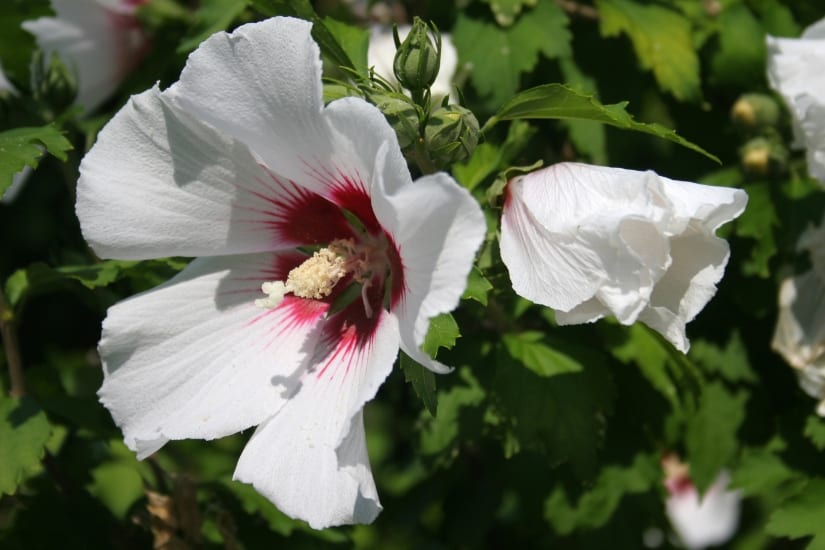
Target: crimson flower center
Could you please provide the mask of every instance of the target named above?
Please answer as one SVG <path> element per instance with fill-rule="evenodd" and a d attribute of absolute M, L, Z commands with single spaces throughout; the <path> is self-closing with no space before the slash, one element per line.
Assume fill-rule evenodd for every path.
<path fill-rule="evenodd" d="M 341 281 L 345 280 L 350 284 L 358 284 L 361 288 L 361 296 L 367 318 L 372 317 L 373 309 L 369 299 L 368 290 L 374 285 L 382 285 L 390 269 L 390 263 L 387 255 L 388 243 L 385 235 L 373 236 L 365 234 L 358 238 L 336 239 L 316 251 L 299 265 L 289 271 L 286 281 L 277 281 L 263 282 L 261 289 L 267 298 L 255 299 L 255 305 L 264 308 L 273 308 L 278 306 L 287 293 L 305 299 L 321 300 L 330 296 Z"/>

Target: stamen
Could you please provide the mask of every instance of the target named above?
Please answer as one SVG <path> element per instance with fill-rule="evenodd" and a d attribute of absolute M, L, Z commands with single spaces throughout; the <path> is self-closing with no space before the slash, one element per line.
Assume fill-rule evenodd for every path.
<path fill-rule="evenodd" d="M 316 299 L 321 299 L 330 295 L 334 287 L 347 272 L 346 263 L 346 258 L 333 251 L 331 246 L 319 250 L 301 264 L 290 271 L 286 282 L 278 281 L 266 282 L 262 284 L 261 290 L 268 298 L 255 299 L 255 306 L 263 308 L 275 308 L 281 303 L 287 293 L 291 293 L 298 297 Z"/>

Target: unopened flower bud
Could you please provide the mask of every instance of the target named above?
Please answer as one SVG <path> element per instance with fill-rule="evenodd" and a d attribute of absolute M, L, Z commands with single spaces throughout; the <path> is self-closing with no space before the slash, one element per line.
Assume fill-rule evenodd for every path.
<path fill-rule="evenodd" d="M 369 97 L 377 107 L 381 110 L 396 133 L 401 149 L 405 152 L 411 148 L 420 137 L 418 113 L 408 97 L 398 94 L 386 93 L 388 94 L 373 94 Z"/>
<path fill-rule="evenodd" d="M 398 47 L 394 60 L 393 68 L 396 79 L 404 87 L 412 91 L 419 91 L 430 87 L 434 82 L 439 71 L 440 61 L 440 36 L 426 23 L 416 16 L 409 34 Z"/>
<path fill-rule="evenodd" d="M 428 150 L 434 162 L 441 167 L 465 160 L 472 154 L 478 142 L 479 132 L 479 124 L 472 112 L 458 105 L 447 105 L 432 112 L 428 120 L 425 131 L 425 136 Z"/>
<path fill-rule="evenodd" d="M 75 76 L 56 55 L 52 55 L 47 58 L 43 53 L 37 53 L 32 65 L 32 75 L 33 95 L 39 100 L 44 102 L 57 112 L 61 112 L 74 103 L 77 93 L 77 82 Z"/>
<path fill-rule="evenodd" d="M 779 120 L 780 114 L 780 109 L 778 103 L 770 96 L 765 94 L 749 93 L 741 96 L 734 104 L 731 110 L 731 119 L 738 128 L 747 132 L 755 132 L 767 127 L 776 126 Z"/>
<path fill-rule="evenodd" d="M 788 155 L 787 149 L 780 143 L 776 140 L 771 140 L 763 137 L 759 137 L 749 140 L 740 150 L 740 159 L 745 172 L 749 175 L 757 177 L 761 177 L 783 173 L 787 167 Z"/>

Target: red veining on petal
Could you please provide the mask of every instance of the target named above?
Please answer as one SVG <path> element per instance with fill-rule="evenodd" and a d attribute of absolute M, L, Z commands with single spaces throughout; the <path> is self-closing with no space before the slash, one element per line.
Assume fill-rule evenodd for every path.
<path fill-rule="evenodd" d="M 352 230 L 339 207 L 321 196 L 305 189 L 291 181 L 285 182 L 273 175 L 271 180 L 280 188 L 280 192 L 273 193 L 274 196 L 267 196 L 259 192 L 246 190 L 268 204 L 267 214 L 273 219 L 266 222 L 276 234 L 280 241 L 301 245 L 325 244 L 337 238 L 346 238 L 353 235 Z"/>
<path fill-rule="evenodd" d="M 381 226 L 373 212 L 370 195 L 363 179 L 357 171 L 353 174 L 349 174 L 337 168 L 333 171 L 325 167 L 320 163 L 313 165 L 303 161 L 314 180 L 329 190 L 329 199 L 339 207 L 354 213 L 367 230 L 373 234 L 380 234 Z"/>
<path fill-rule="evenodd" d="M 345 375 L 350 372 L 353 361 L 360 348 L 359 343 L 359 336 L 354 326 L 350 326 L 345 328 L 343 333 L 339 334 L 337 337 L 336 345 L 318 368 L 316 378 L 320 379 L 326 374 L 331 366 L 336 367 L 328 373 L 333 377 L 338 373 L 341 366 L 343 366 Z"/>
<path fill-rule="evenodd" d="M 399 247 L 390 235 L 386 234 L 388 245 L 388 249 L 387 254 L 392 276 L 390 294 L 390 310 L 396 309 L 401 303 L 406 293 L 405 269 Z"/>

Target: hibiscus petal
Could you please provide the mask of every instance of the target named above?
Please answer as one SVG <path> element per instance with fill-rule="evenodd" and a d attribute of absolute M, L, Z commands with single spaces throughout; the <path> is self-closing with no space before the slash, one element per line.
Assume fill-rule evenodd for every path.
<path fill-rule="evenodd" d="M 509 271 L 514 291 L 532 301 L 565 312 L 592 298 L 601 290 L 606 301 L 619 302 L 623 291 L 627 300 L 618 308 L 627 313 L 621 316 L 631 323 L 652 288 L 653 281 L 664 272 L 669 262 L 662 234 L 662 225 L 667 221 L 669 204 L 657 180 L 646 173 L 569 163 L 565 162 L 514 180 L 507 187 L 508 196 L 503 213 L 500 245 L 502 258 Z M 626 294 L 632 290 L 637 296 Z"/>
<path fill-rule="evenodd" d="M 367 457 L 361 411 L 365 402 L 371 399 L 392 368 L 398 349 L 398 327 L 394 317 L 383 311 L 367 340 L 349 329 L 327 348 L 321 346 L 313 366 L 302 377 L 287 406 L 258 428 L 241 455 L 234 475 L 235 479 L 251 484 L 290 517 L 306 520 L 315 529 L 350 523 L 370 523 L 381 510 Z"/>
<path fill-rule="evenodd" d="M 642 172 L 569 163 L 562 163 L 511 181 L 508 185 L 500 241 L 502 259 L 508 268 L 515 292 L 529 300 L 556 309 L 556 320 L 561 324 L 592 322 L 606 315 L 613 315 L 625 325 L 640 320 L 660 332 L 680 350 L 689 348 L 684 325 L 697 315 L 715 293 L 715 285 L 722 277 L 729 253 L 728 244 L 713 234 L 716 228 L 738 216 L 745 208 L 747 197 L 742 190 L 712 187 L 662 178 L 652 172 Z"/>
<path fill-rule="evenodd" d="M 115 11 L 104 7 L 96 0 L 51 0 L 57 17 L 45 17 L 22 23 L 22 27 L 34 35 L 40 48 L 48 55 L 57 54 L 68 68 L 74 72 L 77 79 L 78 91 L 76 103 L 84 107 L 87 113 L 99 105 L 113 93 L 137 61 L 145 44 L 145 38 L 133 18 L 123 9 Z"/>
<path fill-rule="evenodd" d="M 476 252 L 484 238 L 486 226 L 483 214 L 474 198 L 445 173 L 439 173 L 419 178 L 411 186 L 390 188 L 383 166 L 379 164 L 374 173 L 385 176 L 376 178 L 372 199 L 376 215 L 398 246 L 403 266 L 404 291 L 397 310 L 401 335 L 401 346 L 403 351 L 420 363 L 437 372 L 446 372 L 450 369 L 426 355 L 420 349 L 425 337 L 432 317 L 455 309 L 466 286 L 466 280 L 472 267 Z"/>
<path fill-rule="evenodd" d="M 716 293 L 716 284 L 722 279 L 729 256 L 729 247 L 726 241 L 717 237 L 697 232 L 689 232 L 671 240 L 671 251 L 673 262 L 669 269 L 657 283 L 648 306 L 639 316 L 639 320 L 658 331 L 679 350 L 686 353 L 690 345 L 685 330 L 686 323 L 694 319 Z"/>
<path fill-rule="evenodd" d="M 96 252 L 103 257 L 139 259 L 169 256 L 221 255 L 270 250 L 295 244 L 280 231 L 283 206 L 295 205 L 300 199 L 291 185 L 275 178 L 260 167 L 243 144 L 223 136 L 169 104 L 165 96 L 156 87 L 132 98 L 100 133 L 96 144 L 81 163 L 76 207 L 84 235 Z"/>
<path fill-rule="evenodd" d="M 329 155 L 327 132 L 321 116 L 322 108 L 321 60 L 318 47 L 311 37 L 311 23 L 298 19 L 278 17 L 240 27 L 230 34 L 216 33 L 206 40 L 189 57 L 179 81 L 168 89 L 171 100 L 192 114 L 245 143 L 265 164 L 286 179 L 300 180 L 306 172 L 306 164 L 316 155 L 323 158 Z"/>
<path fill-rule="evenodd" d="M 326 311 L 327 305 L 315 301 L 288 298 L 278 308 L 267 310 L 256 307 L 253 300 L 260 297 L 260 282 L 284 277 L 284 268 L 279 267 L 279 257 L 271 254 L 198 259 L 166 284 L 113 306 L 105 319 L 99 351 L 103 362 L 105 378 L 98 395 L 123 431 L 126 443 L 143 458 L 171 439 L 196 438 L 212 439 L 234 433 L 260 423 L 274 414 L 285 402 L 297 383 L 297 373 L 311 352 L 315 336 L 313 329 Z"/>
<path fill-rule="evenodd" d="M 666 504 L 667 515 L 685 547 L 691 549 L 699 549 L 724 543 L 734 535 L 738 527 L 740 508 L 741 492 L 726 490 L 731 477 L 727 473 L 722 471 L 700 501 L 696 488 L 691 487 L 669 497 Z"/>

